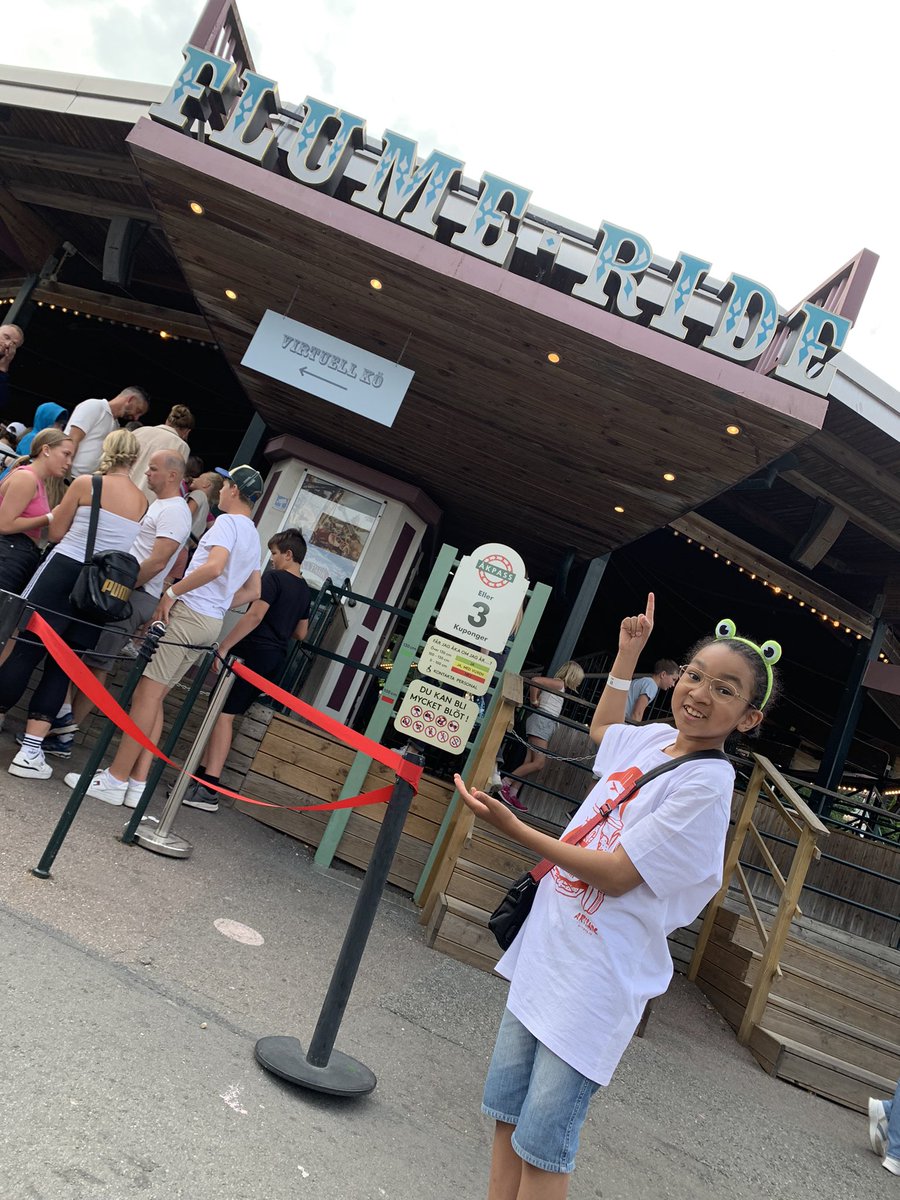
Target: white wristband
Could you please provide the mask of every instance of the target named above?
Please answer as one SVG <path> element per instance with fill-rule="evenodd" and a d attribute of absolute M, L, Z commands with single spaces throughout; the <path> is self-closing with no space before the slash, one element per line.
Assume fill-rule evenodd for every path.
<path fill-rule="evenodd" d="M 615 690 L 628 691 L 632 681 L 620 679 L 609 675 L 606 681 L 606 686 Z"/>
<path fill-rule="evenodd" d="M 52 510 L 48 510 L 46 514 L 48 528 L 51 523 L 53 514 L 52 515 Z"/>
<path fill-rule="evenodd" d="M 166 589 L 165 595 L 173 601 L 179 599 L 174 592 L 172 586 L 171 586 Z"/>

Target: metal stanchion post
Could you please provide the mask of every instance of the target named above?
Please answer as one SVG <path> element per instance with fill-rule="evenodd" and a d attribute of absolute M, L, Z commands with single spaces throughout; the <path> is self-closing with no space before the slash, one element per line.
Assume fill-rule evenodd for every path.
<path fill-rule="evenodd" d="M 150 851 L 175 858 L 189 858 L 192 852 L 192 844 L 172 833 L 171 829 L 192 775 L 198 764 L 213 727 L 220 714 L 234 681 L 234 674 L 226 665 L 210 698 L 207 710 L 197 732 L 194 743 L 177 778 L 158 822 L 146 817 L 138 824 L 133 837 L 137 844 Z"/>
<path fill-rule="evenodd" d="M 359 1061 L 334 1049 L 334 1044 L 413 797 L 414 789 L 409 783 L 397 777 L 353 911 L 309 1048 L 305 1056 L 299 1040 L 288 1036 L 267 1036 L 257 1041 L 255 1051 L 257 1061 L 266 1069 L 284 1079 L 307 1088 L 332 1095 L 349 1097 L 367 1094 L 375 1088 L 377 1081 L 373 1072 Z M 421 767 L 423 760 L 418 751 L 409 750 L 404 755 L 405 760 Z"/>
<path fill-rule="evenodd" d="M 104 727 L 38 864 L 31 872 L 37 877 L 45 879 L 50 877 L 50 868 L 76 816 L 88 787 L 117 728 L 112 720 L 107 719 Z M 125 681 L 118 699 L 120 706 L 125 707 L 130 699 L 147 665 L 152 658 L 165 631 L 165 625 L 159 622 L 151 625 L 138 652 L 138 657 Z"/>
<path fill-rule="evenodd" d="M 163 753 L 168 757 L 172 756 L 181 733 L 200 695 L 205 681 L 216 655 L 215 647 L 212 647 L 201 660 L 197 668 L 195 678 L 183 701 L 165 741 L 161 747 Z M 135 841 L 135 833 L 152 799 L 156 787 L 167 765 L 163 759 L 155 758 L 149 772 L 145 787 L 125 828 L 121 839 L 126 845 Z"/>

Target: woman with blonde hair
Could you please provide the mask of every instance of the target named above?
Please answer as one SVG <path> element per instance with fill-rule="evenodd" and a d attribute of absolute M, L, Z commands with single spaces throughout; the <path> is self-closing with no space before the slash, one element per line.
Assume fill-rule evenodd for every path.
<path fill-rule="evenodd" d="M 72 607 L 70 594 L 84 562 L 92 501 L 92 475 L 76 477 L 53 514 L 49 530 L 50 540 L 56 544 L 23 594 L 73 650 L 81 651 L 94 648 L 102 626 L 88 622 Z M 94 553 L 130 550 L 147 507 L 146 498 L 128 477 L 139 453 L 139 445 L 132 431 L 118 429 L 104 439 L 98 472 L 102 480 Z M 52 775 L 52 768 L 46 763 L 42 744 L 66 696 L 69 679 L 53 659 L 49 660 L 31 698 L 23 746 L 8 768 L 10 773 L 25 778 L 47 779 Z M 30 633 L 19 634 L 14 650 L 0 669 L 0 717 L 21 698 L 34 671 L 46 654 L 42 643 Z"/>
<path fill-rule="evenodd" d="M 68 473 L 74 450 L 73 442 L 58 428 L 49 428 L 37 434 L 30 446 L 29 453 L 16 460 L 7 476 L 0 485 L 0 589 L 19 594 L 37 569 L 40 559 L 38 544 L 41 536 L 52 522 L 52 506 L 47 494 L 47 485 L 52 479 L 61 480 Z"/>
<path fill-rule="evenodd" d="M 552 677 L 534 676 L 529 682 L 529 704 L 538 711 L 529 714 L 526 723 L 526 731 L 529 747 L 525 760 L 516 770 L 517 780 L 508 779 L 501 783 L 500 796 L 508 803 L 520 810 L 525 810 L 525 805 L 517 798 L 522 786 L 522 777 L 533 776 L 542 770 L 546 763 L 546 751 L 556 726 L 556 719 L 561 713 L 566 691 L 576 692 L 584 679 L 584 671 L 578 663 L 570 660 L 562 665 Z"/>

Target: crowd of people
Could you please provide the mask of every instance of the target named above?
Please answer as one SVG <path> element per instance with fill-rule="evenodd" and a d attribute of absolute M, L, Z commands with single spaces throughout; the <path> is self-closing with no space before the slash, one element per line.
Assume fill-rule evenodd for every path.
<path fill-rule="evenodd" d="M 55 402 L 38 406 L 31 429 L 16 421 L 0 427 L 0 507 L 0 589 L 25 597 L 102 682 L 151 622 L 163 622 L 167 630 L 133 694 L 130 716 L 154 742 L 162 732 L 164 699 L 210 646 L 218 644 L 221 655 L 231 652 L 260 674 L 276 680 L 292 639 L 306 637 L 311 592 L 301 575 L 306 544 L 300 529 L 285 529 L 269 540 L 270 567 L 260 574 L 261 544 L 251 513 L 264 488 L 259 472 L 249 464 L 209 471 L 189 452 L 195 417 L 185 405 L 176 404 L 161 425 L 144 424 L 150 398 L 142 388 L 129 385 L 111 399 L 87 398 L 69 411 Z M 47 757 L 70 758 L 75 734 L 93 708 L 32 632 L 21 631 L 0 654 L 0 726 L 43 666 L 28 703 L 26 724 L 8 771 L 21 778 L 43 780 L 54 774 Z M 123 617 L 111 624 L 80 606 L 72 594 L 92 541 L 94 557 L 116 550 L 133 558 L 136 576 Z M 234 717 L 247 709 L 259 693 L 237 680 L 205 752 L 202 780 L 189 790 L 184 803 L 211 812 L 218 808 L 216 787 L 229 750 Z M 92 778 L 87 794 L 110 804 L 135 806 L 146 782 L 151 756 L 123 734 L 112 763 Z M 23 340 L 15 325 L 0 327 L 0 377 Z M 247 610 L 223 636 L 226 613 L 246 606 Z M 77 775 L 66 775 L 66 783 L 75 786 Z"/>

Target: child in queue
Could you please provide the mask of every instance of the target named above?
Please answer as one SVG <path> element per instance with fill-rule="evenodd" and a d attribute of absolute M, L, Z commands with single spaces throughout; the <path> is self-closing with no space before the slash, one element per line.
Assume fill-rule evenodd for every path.
<path fill-rule="evenodd" d="M 720 887 L 735 772 L 722 751 L 732 735 L 756 731 L 775 689 L 772 665 L 781 656 L 777 642 L 760 646 L 736 635 L 732 621 L 720 622 L 715 635 L 697 645 L 682 669 L 672 697 L 673 722 L 633 727 L 623 724 L 629 682 L 653 628 L 654 596 L 649 594 L 645 612 L 622 620 L 618 653 L 590 726 L 599 749 L 594 769 L 599 781 L 571 820 L 568 833 L 602 811 L 606 817 L 575 844 L 559 841 L 525 824 L 505 803 L 481 791 L 470 792 L 457 774 L 456 783 L 464 802 L 478 817 L 556 865 L 539 883 L 531 912 L 496 969 L 511 984 L 485 1087 L 482 1112 L 496 1121 L 487 1200 L 564 1200 L 575 1161 L 580 1132 L 592 1094 L 609 1082 L 649 1000 L 665 992 L 674 971 L 666 936 L 695 918 Z M 640 785 L 641 776 L 701 750 L 707 757 L 690 759 Z"/>

